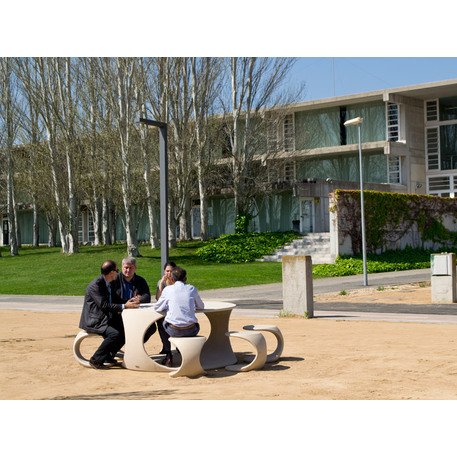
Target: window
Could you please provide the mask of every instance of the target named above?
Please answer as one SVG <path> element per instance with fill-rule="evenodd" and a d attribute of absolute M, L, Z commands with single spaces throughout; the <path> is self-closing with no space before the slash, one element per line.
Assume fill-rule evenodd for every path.
<path fill-rule="evenodd" d="M 347 135 L 346 128 L 343 123 L 347 120 L 347 109 L 345 106 L 341 106 L 340 109 L 340 144 L 342 145 L 346 145 L 347 143 Z"/>
<path fill-rule="evenodd" d="M 457 124 L 450 125 L 441 125 L 439 128 L 440 168 L 442 170 L 452 170 L 457 169 Z"/>
<path fill-rule="evenodd" d="M 388 182 L 394 184 L 400 184 L 401 182 L 401 164 L 400 157 L 398 156 L 389 156 L 388 159 Z"/>
<path fill-rule="evenodd" d="M 285 163 L 284 164 L 284 181 L 289 181 L 287 182 L 295 181 L 296 179 L 296 175 L 295 162 L 287 162 Z"/>
<path fill-rule="evenodd" d="M 448 97 L 444 98 L 439 98 L 439 121 L 457 120 L 457 97 Z"/>
<path fill-rule="evenodd" d="M 268 119 L 267 132 L 267 151 L 270 152 L 278 152 L 279 148 L 278 139 L 278 128 L 276 120 L 272 119 Z"/>
<path fill-rule="evenodd" d="M 294 114 L 289 114 L 279 119 L 277 118 L 271 118 L 268 120 L 267 131 L 267 152 L 273 152 L 286 151 L 290 152 L 295 150 L 295 137 Z"/>
<path fill-rule="evenodd" d="M 387 108 L 387 140 L 395 142 L 399 140 L 400 135 L 399 128 L 399 105 L 394 103 L 389 102 Z"/>
<path fill-rule="evenodd" d="M 438 119 L 438 100 L 428 100 L 430 101 L 426 101 L 426 121 L 428 122 L 433 121 L 437 121 Z"/>
<path fill-rule="evenodd" d="M 449 193 L 450 187 L 450 176 L 439 176 L 435 177 L 429 177 L 428 180 L 428 193 L 441 195 L 442 191 L 448 193 Z"/>
<path fill-rule="evenodd" d="M 268 181 L 272 183 L 275 182 L 292 182 L 296 181 L 296 165 L 295 161 L 269 161 L 268 166 Z"/>
<path fill-rule="evenodd" d="M 426 129 L 426 148 L 427 166 L 428 170 L 439 170 L 439 139 L 438 128 L 432 128 Z"/>
<path fill-rule="evenodd" d="M 295 151 L 295 138 L 294 117 L 293 113 L 285 116 L 283 124 L 284 149 L 286 151 Z"/>

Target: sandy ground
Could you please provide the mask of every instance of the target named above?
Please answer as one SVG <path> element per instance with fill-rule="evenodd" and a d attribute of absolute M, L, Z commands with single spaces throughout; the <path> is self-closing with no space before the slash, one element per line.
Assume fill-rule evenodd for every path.
<path fill-rule="evenodd" d="M 429 324 L 353 321 L 281 317 L 267 318 L 231 317 L 230 330 L 241 329 L 243 325 L 253 323 L 278 325 L 284 334 L 285 346 L 283 356 L 277 363 L 265 366 L 263 370 L 244 373 L 232 373 L 222 369 L 208 371 L 206 375 L 195 379 L 183 378 L 172 379 L 165 373 L 137 372 L 118 368 L 102 371 L 84 368 L 75 361 L 72 354 L 73 339 L 78 331 L 79 313 L 59 313 L 16 311 L 0 311 L 0 345 L 2 356 L 0 363 L 0 399 L 7 399 L 208 399 L 418 399 L 457 399 L 457 360 L 455 349 L 457 342 L 457 326 L 450 324 Z M 316 296 L 315 301 L 371 301 L 380 300 L 384 303 L 430 303 L 430 287 L 421 285 L 354 291 L 347 295 L 331 294 Z M 241 353 L 249 351 L 249 345 L 241 340 L 231 339 L 234 350 Z M 147 350 L 153 353 L 160 349 L 159 337 L 156 333 L 147 345 Z M 200 316 L 201 334 L 208 335 L 209 324 L 205 316 Z M 94 349 L 86 339 L 82 349 L 89 355 Z M 267 343 L 270 349 L 275 341 L 267 334 Z"/>

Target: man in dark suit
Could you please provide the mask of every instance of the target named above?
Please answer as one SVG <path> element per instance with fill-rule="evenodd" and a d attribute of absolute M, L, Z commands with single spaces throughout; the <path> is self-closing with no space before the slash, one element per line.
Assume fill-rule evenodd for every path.
<path fill-rule="evenodd" d="M 140 303 L 150 303 L 151 299 L 150 290 L 146 280 L 142 277 L 136 274 L 137 265 L 135 257 L 128 257 L 122 259 L 122 269 L 117 278 L 111 285 L 114 295 L 114 300 L 120 300 L 120 303 L 124 303 L 132 297 L 138 297 Z M 163 318 L 152 324 L 147 330 L 144 337 L 145 344 L 158 328 L 163 347 L 160 353 L 171 357 L 171 347 L 168 334 L 163 327 Z"/>
<path fill-rule="evenodd" d="M 101 267 L 101 275 L 93 280 L 87 287 L 79 326 L 88 332 L 99 334 L 103 337 L 103 341 L 100 346 L 91 358 L 89 362 L 91 367 L 95 369 L 105 369 L 118 364 L 114 359 L 115 354 L 121 349 L 125 342 L 125 334 L 121 314 L 124 308 L 138 308 L 140 302 L 138 297 L 134 297 L 122 303 L 111 289 L 111 282 L 117 278 L 118 270 L 115 262 L 111 260 L 106 260 Z"/>

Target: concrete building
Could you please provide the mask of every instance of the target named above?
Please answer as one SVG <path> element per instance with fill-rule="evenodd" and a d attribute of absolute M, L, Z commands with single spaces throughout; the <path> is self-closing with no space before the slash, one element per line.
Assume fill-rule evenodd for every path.
<path fill-rule="evenodd" d="M 362 131 L 363 172 L 366 189 L 436 195 L 453 197 L 457 184 L 457 79 L 396 88 L 306 102 L 290 106 L 290 113 L 284 118 L 282 129 L 278 129 L 276 141 L 284 146 L 270 166 L 274 172 L 271 176 L 274 193 L 257 200 L 257 215 L 252 223 L 252 230 L 296 230 L 302 233 L 329 231 L 328 193 L 335 189 L 359 189 L 358 145 L 357 128 L 343 126 L 346 120 L 359 116 L 363 118 Z M 210 231 L 214 236 L 232 230 L 233 210 L 230 199 L 223 196 L 214 196 L 211 204 Z"/>

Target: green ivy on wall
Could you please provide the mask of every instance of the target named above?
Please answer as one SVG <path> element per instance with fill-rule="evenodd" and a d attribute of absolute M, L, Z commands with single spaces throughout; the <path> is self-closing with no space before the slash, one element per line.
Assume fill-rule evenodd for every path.
<path fill-rule="evenodd" d="M 457 246 L 457 232 L 449 231 L 443 224 L 444 217 L 449 216 L 453 218 L 454 223 L 457 219 L 457 200 L 450 198 L 443 198 L 434 196 L 373 191 L 364 191 L 365 221 L 367 252 L 385 252 L 389 245 L 399 240 L 415 226 L 420 234 L 422 242 L 429 241 L 442 244 L 448 247 Z M 350 237 L 354 254 L 361 253 L 360 204 L 360 191 L 346 190 L 336 190 L 334 204 L 330 211 L 337 211 L 339 229 L 342 235 Z"/>

